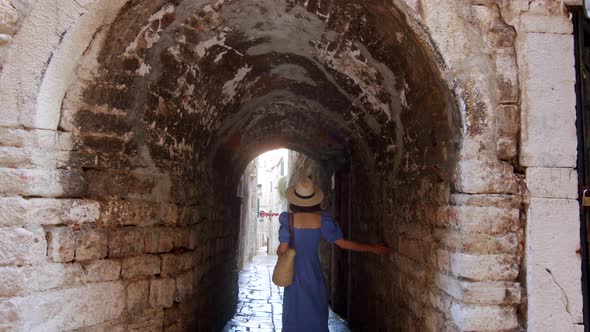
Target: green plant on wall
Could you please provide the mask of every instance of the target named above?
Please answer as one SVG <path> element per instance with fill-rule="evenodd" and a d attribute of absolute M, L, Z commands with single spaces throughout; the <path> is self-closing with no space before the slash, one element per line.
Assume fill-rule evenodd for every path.
<path fill-rule="evenodd" d="M 284 176 L 280 178 L 278 182 L 277 188 L 279 195 L 280 199 L 284 201 L 286 198 L 286 193 L 288 182 L 288 180 L 286 176 Z"/>

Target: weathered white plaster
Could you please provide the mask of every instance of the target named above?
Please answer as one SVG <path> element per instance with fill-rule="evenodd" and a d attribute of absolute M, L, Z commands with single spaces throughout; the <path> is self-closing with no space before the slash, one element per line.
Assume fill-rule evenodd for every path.
<path fill-rule="evenodd" d="M 3 92 L 0 96 L 0 126 L 23 126 L 31 128 L 56 129 L 59 121 L 59 113 L 64 94 L 73 79 L 78 60 L 90 42 L 93 35 L 100 26 L 108 23 L 127 0 L 109 1 L 105 0 L 84 4 L 91 7 L 86 9 L 73 0 L 43 0 L 38 2 L 31 13 L 26 19 L 9 50 L 0 81 L 0 88 Z"/>
<path fill-rule="evenodd" d="M 4 92 L 0 97 L 0 124 L 5 125 L 34 127 L 50 129 L 54 129 L 57 125 L 54 114 L 39 114 L 38 120 L 37 103 L 38 89 L 45 77 L 46 71 L 53 58 L 55 51 L 63 41 L 62 37 L 85 11 L 74 0 L 47 0 L 38 2 L 31 13 L 25 20 L 21 29 L 15 38 L 8 52 L 0 82 L 0 90 Z"/>

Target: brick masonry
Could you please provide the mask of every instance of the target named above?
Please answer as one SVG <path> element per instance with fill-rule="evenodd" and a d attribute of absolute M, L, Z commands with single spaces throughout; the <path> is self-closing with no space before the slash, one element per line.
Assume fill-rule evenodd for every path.
<path fill-rule="evenodd" d="M 259 2 L 255 5 L 217 2 L 193 7 L 190 1 L 62 0 L 0 1 L 0 282 L 0 330 L 218 330 L 232 317 L 237 299 L 239 250 L 240 202 L 234 195 L 242 171 L 254 156 L 273 147 L 286 146 L 320 160 L 327 174 L 348 164 L 352 177 L 352 239 L 363 241 L 384 241 L 395 250 L 391 257 L 382 258 L 353 254 L 351 322 L 368 330 L 506 330 L 549 326 L 557 330 L 576 330 L 581 325 L 581 293 L 579 272 L 578 210 L 575 166 L 576 150 L 572 27 L 557 1 L 445 1 L 397 0 L 391 5 L 327 1 Z M 564 306 L 551 305 L 555 298 L 563 299 Z M 43 304 L 47 310 L 37 310 L 32 301 Z"/>

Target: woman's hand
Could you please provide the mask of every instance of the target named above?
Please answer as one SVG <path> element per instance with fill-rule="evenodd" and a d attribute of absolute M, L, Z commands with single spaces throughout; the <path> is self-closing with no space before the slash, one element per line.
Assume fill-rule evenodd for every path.
<path fill-rule="evenodd" d="M 385 255 L 390 253 L 392 251 L 388 247 L 383 244 L 365 244 L 343 239 L 335 241 L 336 245 L 343 249 L 351 250 L 361 252 L 369 252 L 380 255 Z"/>
<path fill-rule="evenodd" d="M 386 255 L 391 253 L 391 249 L 383 244 L 370 244 L 369 247 L 369 252 L 379 255 Z"/>

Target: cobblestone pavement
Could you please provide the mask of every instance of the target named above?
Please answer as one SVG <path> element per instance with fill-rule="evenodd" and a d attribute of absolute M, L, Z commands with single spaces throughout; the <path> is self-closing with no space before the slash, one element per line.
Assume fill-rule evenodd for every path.
<path fill-rule="evenodd" d="M 237 310 L 235 315 L 228 323 L 222 332 L 254 331 L 265 332 L 280 332 L 282 325 L 281 317 L 282 311 L 282 303 L 283 289 L 273 284 L 271 280 L 272 275 L 272 271 L 276 262 L 277 256 L 256 256 L 251 263 L 244 268 L 240 273 L 239 284 L 239 297 Z M 331 332 L 350 332 L 344 321 L 335 315 L 330 311 L 329 325 Z"/>

